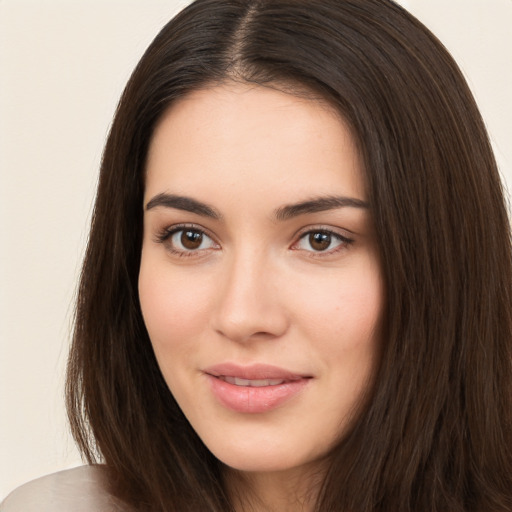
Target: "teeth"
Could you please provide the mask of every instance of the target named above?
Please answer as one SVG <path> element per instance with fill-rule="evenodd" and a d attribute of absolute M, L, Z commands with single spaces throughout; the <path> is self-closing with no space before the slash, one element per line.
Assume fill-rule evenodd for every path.
<path fill-rule="evenodd" d="M 227 376 L 221 376 L 220 379 L 226 382 L 237 386 L 254 387 L 260 387 L 280 385 L 286 381 L 282 379 L 268 379 L 252 380 L 233 377 Z"/>

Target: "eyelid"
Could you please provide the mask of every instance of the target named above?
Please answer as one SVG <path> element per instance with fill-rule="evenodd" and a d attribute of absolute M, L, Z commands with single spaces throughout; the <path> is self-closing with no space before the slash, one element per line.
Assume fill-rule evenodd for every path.
<path fill-rule="evenodd" d="M 192 223 L 177 223 L 175 224 L 167 225 L 163 228 L 156 230 L 156 241 L 164 240 L 171 236 L 175 233 L 179 231 L 188 229 L 200 232 L 211 238 L 215 241 L 215 237 L 211 234 L 209 230 L 200 225 Z"/>
<path fill-rule="evenodd" d="M 220 246 L 215 237 L 205 228 L 199 225 L 191 223 L 178 223 L 166 227 L 157 231 L 154 242 L 169 245 L 168 250 L 173 254 L 180 256 L 198 256 L 205 251 L 213 249 L 217 250 Z M 186 230 L 197 231 L 211 240 L 215 246 L 204 249 L 190 250 L 181 250 L 170 246 L 170 240 L 175 233 Z"/>
<path fill-rule="evenodd" d="M 315 257 L 324 255 L 325 256 L 333 254 L 340 250 L 346 248 L 354 242 L 354 240 L 348 230 L 339 228 L 335 228 L 331 226 L 320 225 L 318 226 L 308 226 L 300 230 L 295 236 L 295 240 L 289 249 L 296 250 L 302 250 L 309 253 Z M 332 249 L 328 249 L 324 251 L 319 251 L 300 249 L 297 247 L 302 239 L 303 240 L 306 235 L 313 233 L 320 233 L 318 232 L 331 235 L 341 241 L 339 245 Z"/>

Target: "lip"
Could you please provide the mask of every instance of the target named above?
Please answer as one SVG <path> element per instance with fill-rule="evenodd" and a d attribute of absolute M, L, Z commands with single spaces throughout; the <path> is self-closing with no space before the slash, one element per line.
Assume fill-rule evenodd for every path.
<path fill-rule="evenodd" d="M 311 377 L 308 375 L 297 373 L 276 366 L 265 364 L 253 364 L 245 366 L 239 365 L 232 363 L 223 363 L 206 368 L 204 372 L 215 377 L 223 376 L 227 376 L 250 380 L 279 379 L 290 381 Z"/>
<path fill-rule="evenodd" d="M 261 364 L 255 364 L 247 366 L 242 366 L 231 363 L 225 363 L 206 368 L 204 372 L 208 380 L 212 393 L 223 406 L 240 413 L 265 413 L 280 407 L 304 390 L 311 380 L 311 376 L 297 373 L 273 365 Z M 235 378 L 252 381 L 259 381 L 257 387 L 249 385 L 237 385 L 232 382 Z M 274 381 L 279 380 L 283 382 L 266 385 L 261 382 L 266 380 Z M 227 377 L 230 382 L 223 380 Z"/>

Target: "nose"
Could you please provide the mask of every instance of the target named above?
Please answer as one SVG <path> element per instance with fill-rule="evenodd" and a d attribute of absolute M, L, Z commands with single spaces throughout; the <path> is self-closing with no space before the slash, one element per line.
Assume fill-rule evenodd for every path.
<path fill-rule="evenodd" d="M 219 290 L 217 306 L 214 318 L 214 328 L 219 334 L 236 342 L 243 343 L 253 340 L 274 339 L 280 337 L 287 331 L 289 319 L 286 310 L 286 305 L 281 302 L 279 293 L 280 281 L 279 270 L 265 255 L 247 254 L 238 254 L 230 262 L 226 262 L 226 266 L 222 275 L 222 283 Z"/>

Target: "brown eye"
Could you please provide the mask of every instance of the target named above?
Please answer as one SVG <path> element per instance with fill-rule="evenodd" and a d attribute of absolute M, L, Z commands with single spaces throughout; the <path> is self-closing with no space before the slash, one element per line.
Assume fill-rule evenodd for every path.
<path fill-rule="evenodd" d="M 319 229 L 309 231 L 303 234 L 294 248 L 297 249 L 313 253 L 323 253 L 330 254 L 335 253 L 337 249 L 341 249 L 351 244 L 354 241 L 339 234 L 333 231 Z"/>
<path fill-rule="evenodd" d="M 327 250 L 330 246 L 332 241 L 331 238 L 331 234 L 323 232 L 313 232 L 308 235 L 309 239 L 309 244 L 313 250 L 318 251 L 323 251 Z"/>
<path fill-rule="evenodd" d="M 198 252 L 203 250 L 216 248 L 217 246 L 213 240 L 200 229 L 184 228 L 182 229 L 177 229 L 169 236 L 167 243 L 171 252 L 180 253 L 187 253 Z"/>
<path fill-rule="evenodd" d="M 183 230 L 180 239 L 181 244 L 185 249 L 192 250 L 198 249 L 200 247 L 203 240 L 203 236 L 200 232 L 189 230 Z"/>

